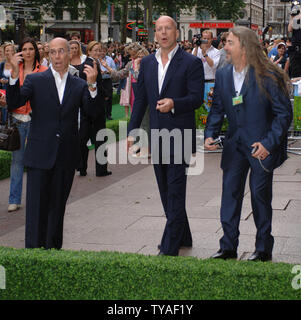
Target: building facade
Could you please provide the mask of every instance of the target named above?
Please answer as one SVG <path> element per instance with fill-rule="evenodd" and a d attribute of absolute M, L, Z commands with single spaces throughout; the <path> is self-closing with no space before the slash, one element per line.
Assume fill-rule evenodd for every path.
<path fill-rule="evenodd" d="M 287 36 L 287 32 L 288 24 L 290 17 L 291 7 L 291 3 L 280 2 L 280 0 L 266 0 L 267 1 L 268 15 L 268 23 L 272 26 L 273 30 L 273 36 L 276 37 Z"/>
<path fill-rule="evenodd" d="M 268 34 L 269 37 L 279 37 L 287 34 L 287 29 L 290 13 L 290 3 L 283 3 L 278 0 L 244 0 L 246 6 L 240 10 L 240 19 L 234 22 L 229 20 L 218 20 L 206 10 L 199 11 L 194 8 L 189 12 L 183 12 L 177 18 L 177 22 L 179 27 L 181 40 L 187 40 L 191 41 L 193 36 L 200 33 L 204 29 L 211 29 L 215 38 L 222 32 L 226 31 L 236 25 L 240 25 L 252 28 L 260 36 L 267 25 L 272 26 L 272 33 Z M 120 32 L 121 26 L 119 22 L 114 19 L 110 19 L 108 14 L 100 16 L 100 27 L 91 21 L 84 18 L 79 14 L 75 17 L 69 12 L 62 9 L 53 16 L 46 14 L 43 15 L 43 24 L 40 35 L 42 41 L 47 41 L 57 36 L 67 37 L 74 31 L 80 32 L 82 41 L 86 43 L 94 39 L 100 39 L 103 41 L 113 40 L 120 41 Z M 135 14 L 135 10 L 129 10 L 127 29 L 128 27 L 128 42 L 134 40 L 136 36 L 134 32 L 136 19 Z M 143 21 L 139 21 L 139 35 L 141 41 L 148 34 L 143 25 Z M 11 25 L 14 22 L 12 17 L 8 15 L 8 20 Z M 152 19 L 157 20 L 158 14 Z M 85 10 L 82 5 L 79 10 Z M 139 8 L 142 12 L 144 8 Z"/>

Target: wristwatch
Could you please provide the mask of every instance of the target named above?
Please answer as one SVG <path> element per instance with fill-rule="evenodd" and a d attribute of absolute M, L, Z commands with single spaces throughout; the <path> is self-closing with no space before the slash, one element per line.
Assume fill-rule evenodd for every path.
<path fill-rule="evenodd" d="M 205 53 L 204 58 L 208 57 L 208 54 L 206 54 Z"/>
<path fill-rule="evenodd" d="M 97 87 L 97 83 L 96 82 L 94 83 L 88 83 L 88 87 L 91 88 L 96 88 Z"/>

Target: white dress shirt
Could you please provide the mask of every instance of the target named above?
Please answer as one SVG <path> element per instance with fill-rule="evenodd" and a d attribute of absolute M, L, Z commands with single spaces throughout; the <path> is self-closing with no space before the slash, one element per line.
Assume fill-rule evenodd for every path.
<path fill-rule="evenodd" d="M 199 47 L 198 46 L 197 57 L 198 57 L 202 60 L 204 69 L 204 74 L 205 80 L 214 80 L 217 67 L 219 63 L 220 57 L 220 50 L 216 49 L 216 48 L 212 46 L 207 50 L 207 54 L 209 58 L 213 60 L 213 67 L 210 67 L 206 59 L 203 55 L 202 53 L 202 49 Z"/>
<path fill-rule="evenodd" d="M 234 84 L 235 88 L 236 96 L 239 96 L 241 91 L 242 86 L 245 79 L 246 74 L 248 70 L 248 66 L 247 66 L 240 72 L 238 72 L 236 71 L 234 65 L 233 68 L 233 74 Z"/>
<path fill-rule="evenodd" d="M 58 93 L 60 104 L 62 104 L 65 89 L 68 73 L 68 71 L 64 73 L 63 77 L 61 78 L 60 74 L 56 71 L 53 68 L 51 64 L 50 68 L 54 77 Z"/>
<path fill-rule="evenodd" d="M 161 48 L 156 52 L 155 56 L 158 62 L 158 81 L 159 93 L 161 93 L 162 88 L 167 71 L 170 63 L 172 59 L 176 53 L 179 47 L 178 43 L 175 48 L 171 51 L 169 52 L 168 57 L 168 61 L 164 67 L 163 65 L 161 57 Z"/>

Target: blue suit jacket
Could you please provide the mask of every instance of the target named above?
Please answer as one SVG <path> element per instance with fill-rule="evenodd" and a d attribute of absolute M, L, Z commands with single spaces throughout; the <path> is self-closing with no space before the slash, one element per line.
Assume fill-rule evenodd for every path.
<path fill-rule="evenodd" d="M 158 80 L 158 63 L 154 53 L 142 59 L 141 63 L 133 109 L 128 131 L 139 128 L 146 109 L 149 106 L 150 120 L 150 129 L 167 129 L 169 132 L 176 128 L 180 129 L 183 137 L 184 129 L 193 129 L 192 135 L 193 139 L 192 152 L 195 152 L 195 109 L 199 108 L 202 103 L 204 92 L 204 78 L 203 65 L 201 60 L 186 52 L 179 48 L 170 63 L 166 74 L 160 95 L 159 93 Z M 174 112 L 162 113 L 156 110 L 157 101 L 164 98 L 171 98 L 174 102 Z M 173 146 L 171 142 L 171 154 L 172 154 Z"/>
<path fill-rule="evenodd" d="M 243 97 L 243 103 L 233 107 L 232 97 L 236 97 L 233 76 L 233 66 L 229 65 L 217 71 L 214 92 L 213 103 L 207 121 L 205 132 L 205 139 L 211 137 L 215 138 L 219 134 L 225 113 L 229 122 L 229 126 L 224 143 L 223 154 L 221 166 L 224 169 L 231 165 L 231 159 L 236 147 L 236 141 L 240 140 L 251 152 L 253 142 L 261 142 L 264 147 L 271 153 L 263 162 L 266 168 L 274 169 L 281 165 L 287 158 L 286 148 L 287 142 L 287 132 L 292 120 L 292 107 L 289 99 L 276 85 L 271 79 L 266 79 L 264 83 L 265 89 L 270 94 L 270 99 L 259 89 L 255 78 L 254 69 L 250 67 L 241 90 L 241 94 Z"/>
<path fill-rule="evenodd" d="M 54 77 L 50 68 L 46 71 L 41 73 L 32 74 L 27 76 L 22 87 L 19 86 L 19 81 L 13 86 L 8 85 L 7 95 L 8 109 L 12 110 L 24 105 L 27 100 L 29 100 L 32 108 L 32 119 L 24 159 L 25 165 L 30 167 L 44 169 L 51 169 L 59 158 L 60 160 L 60 165 L 67 168 L 77 168 L 80 154 L 79 146 L 78 125 L 78 112 L 80 107 L 84 108 L 85 112 L 92 116 L 96 115 L 101 106 L 98 104 L 98 96 L 94 99 L 91 98 L 86 81 L 79 78 L 68 74 L 62 104 L 60 103 Z"/>

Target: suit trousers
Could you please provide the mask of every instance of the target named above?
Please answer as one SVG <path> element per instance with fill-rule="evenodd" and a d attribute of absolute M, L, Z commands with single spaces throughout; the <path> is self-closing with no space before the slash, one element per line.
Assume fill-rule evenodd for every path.
<path fill-rule="evenodd" d="M 111 79 L 110 78 L 108 79 L 103 79 L 103 81 L 102 82 L 105 94 L 105 112 L 106 118 L 111 117 L 112 113 L 112 106 L 113 88 L 113 84 Z"/>
<path fill-rule="evenodd" d="M 229 250 L 236 251 L 239 243 L 238 239 L 240 233 L 239 228 L 245 185 L 249 169 L 250 169 L 249 185 L 251 194 L 251 201 L 254 221 L 257 229 L 255 246 L 256 250 L 261 252 L 272 253 L 274 239 L 271 234 L 272 224 L 272 189 L 273 171 L 267 173 L 260 165 L 259 160 L 252 157 L 248 148 L 238 147 L 237 151 L 233 153 L 230 166 L 223 169 L 223 182 L 222 199 L 220 215 L 224 234 L 220 241 L 220 248 L 223 250 Z"/>
<path fill-rule="evenodd" d="M 176 256 L 178 254 L 180 246 L 192 246 L 192 238 L 189 224 L 186 211 L 186 186 L 187 182 L 186 169 L 188 166 L 185 164 L 155 164 L 154 169 L 162 203 L 167 220 L 161 242 L 161 250 L 164 254 Z"/>
<path fill-rule="evenodd" d="M 96 136 L 98 131 L 105 128 L 106 126 L 104 115 L 103 117 L 99 117 L 95 119 L 87 118 L 81 120 L 79 133 L 80 139 L 80 147 L 81 157 L 80 164 L 78 169 L 81 171 L 87 171 L 87 166 L 89 151 L 87 144 L 88 140 L 91 139 L 91 141 L 95 146 L 95 167 L 96 175 L 100 175 L 107 172 L 107 164 L 100 164 L 97 162 L 96 155 L 97 150 L 105 141 L 96 141 Z"/>
<path fill-rule="evenodd" d="M 25 248 L 38 248 L 42 247 L 46 249 L 54 248 L 61 249 L 63 241 L 63 223 L 66 204 L 72 186 L 75 170 L 76 169 L 68 168 L 64 168 L 57 165 L 48 170 L 33 168 L 28 168 L 27 177 L 26 219 L 25 244 Z"/>

